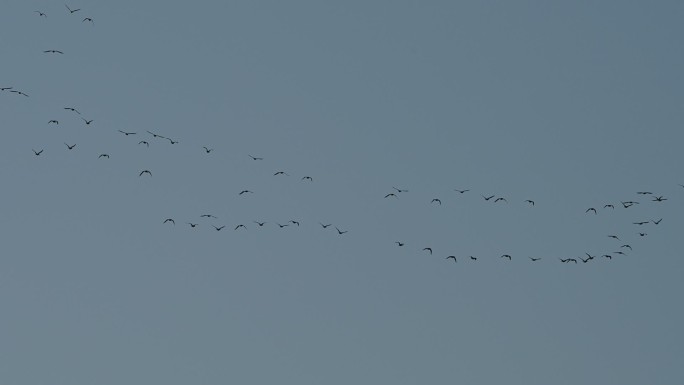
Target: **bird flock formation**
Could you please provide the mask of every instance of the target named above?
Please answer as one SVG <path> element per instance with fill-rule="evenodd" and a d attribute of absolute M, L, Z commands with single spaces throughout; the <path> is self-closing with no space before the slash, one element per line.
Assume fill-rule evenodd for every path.
<path fill-rule="evenodd" d="M 616 234 L 604 234 L 615 243 L 605 250 L 586 252 L 581 256 L 550 257 L 546 256 L 504 254 L 489 256 L 505 262 L 510 262 L 520 259 L 535 263 L 544 260 L 552 260 L 567 264 L 588 263 L 598 259 L 608 260 L 631 253 L 638 248 L 638 240 L 657 228 L 664 218 L 635 218 L 631 223 L 637 230 Z M 214 214 L 208 213 L 197 213 L 197 217 L 178 219 L 172 216 L 158 219 L 161 226 L 169 226 L 182 225 L 195 230 L 205 228 L 219 232 L 226 228 L 236 231 L 246 231 L 250 228 L 262 228 L 267 225 L 282 229 L 286 227 L 300 227 L 304 221 L 295 218 L 282 221 L 255 219 L 241 223 L 227 224 Z M 635 197 L 618 203 L 608 202 L 586 208 L 584 213 L 589 216 L 609 214 L 617 209 L 626 210 L 638 205 L 650 205 L 663 204 L 669 200 L 666 196 L 647 191 L 637 191 Z M 179 139 L 148 130 L 144 132 L 119 130 L 115 130 L 125 137 L 135 139 L 131 143 L 147 150 L 161 143 L 168 145 L 182 145 Z M 519 203 L 531 210 L 539 210 L 537 201 L 533 199 L 510 200 L 503 195 L 474 193 L 469 189 L 453 189 L 456 199 L 462 199 L 474 195 L 476 199 L 487 204 L 504 205 Z M 73 106 L 66 106 L 61 109 L 65 119 L 75 119 L 85 126 L 95 126 L 95 119 L 84 116 L 80 110 Z M 401 201 L 406 194 L 410 194 L 409 189 L 393 187 L 377 200 Z M 442 254 L 444 260 L 456 263 L 462 260 L 475 262 L 488 256 L 463 255 L 456 255 L 452 252 L 446 252 Z M 343 226 L 319 221 L 310 221 L 323 230 L 334 229 L 337 235 L 342 236 L 350 231 Z M 440 254 L 430 245 L 417 245 L 416 254 L 429 255 Z M 0 92 L 8 92 L 21 96 L 30 97 L 24 92 L 9 85 L 0 87 Z M 137 178 L 153 178 L 153 170 L 141 167 L 137 172 Z M 214 147 L 202 146 L 193 150 L 208 156 L 214 152 Z M 291 174 L 283 170 L 273 170 L 272 177 L 281 178 L 291 177 Z M 442 206 L 443 197 L 432 197 L 425 205 Z M 46 157 L 43 146 L 30 149 L 35 157 Z M 297 177 L 301 183 L 314 183 L 314 177 L 307 175 Z M 63 142 L 65 151 L 74 151 L 77 147 L 77 143 Z M 250 154 L 243 154 L 254 162 L 264 161 L 264 157 Z M 103 162 L 111 158 L 109 152 L 102 152 L 96 157 Z M 236 196 L 246 196 L 256 193 L 249 189 L 241 189 Z M 408 243 L 402 240 L 396 240 L 393 247 L 412 247 Z M 47 125 L 59 126 L 62 117 L 47 120 Z M 56 49 L 47 49 L 42 53 L 64 55 L 63 51 Z M 82 10 L 80 8 L 74 9 L 65 4 L 67 14 L 71 15 Z M 47 14 L 41 11 L 34 11 L 38 16 L 46 18 Z M 86 17 L 81 20 L 93 24 L 93 18 Z"/>

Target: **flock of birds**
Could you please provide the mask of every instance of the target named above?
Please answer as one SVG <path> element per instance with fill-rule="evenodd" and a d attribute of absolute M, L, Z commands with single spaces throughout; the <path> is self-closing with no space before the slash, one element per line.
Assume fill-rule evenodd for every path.
<path fill-rule="evenodd" d="M 553 259 L 565 263 L 587 263 L 600 258 L 611 261 L 614 257 L 626 255 L 634 249 L 632 245 L 622 240 L 621 236 L 608 233 L 607 237 L 616 241 L 612 250 L 598 253 L 587 253 L 580 257 L 552 258 L 537 256 L 516 256 L 506 253 L 495 257 L 501 260 L 512 261 L 519 258 L 533 262 L 538 262 L 544 259 Z M 587 207 L 584 214 L 596 215 L 605 210 L 627 209 L 642 204 L 661 204 L 669 200 L 665 196 L 648 191 L 637 191 L 638 200 L 621 201 L 617 204 L 613 203 L 606 203 L 601 206 Z M 137 145 L 148 149 L 153 141 L 165 142 L 171 145 L 178 145 L 180 140 L 148 130 L 143 133 L 132 131 L 117 130 L 122 136 L 136 138 Z M 205 213 L 198 216 L 199 220 L 185 219 L 178 222 L 191 229 L 206 228 L 219 232 L 226 228 L 227 224 L 218 222 L 220 218 L 210 213 Z M 291 219 L 283 222 L 273 221 L 252 220 L 249 224 L 237 223 L 230 225 L 233 231 L 244 231 L 253 226 L 259 228 L 271 224 L 281 229 L 292 226 L 300 227 L 302 221 Z M 68 106 L 62 109 L 71 116 L 79 118 L 83 125 L 92 126 L 96 120 L 84 116 L 76 107 Z M 505 205 L 510 203 L 506 197 L 492 194 L 477 194 L 479 199 L 490 204 Z M 444 253 L 444 259 L 456 263 L 462 260 L 477 262 L 481 257 L 472 255 L 458 256 L 451 253 Z M 393 187 L 384 196 L 384 200 L 399 200 L 401 195 L 410 194 L 408 189 Z M 635 227 L 650 226 L 654 229 L 662 222 L 662 218 L 639 220 L 631 222 Z M 324 230 L 333 228 L 339 237 L 350 232 L 330 223 L 318 222 L 317 225 Z M 28 94 L 11 86 L 1 86 L 0 93 L 8 92 L 29 98 Z M 432 255 L 437 252 L 429 245 L 421 245 L 416 248 L 419 253 Z M 171 217 L 160 219 L 160 224 L 164 226 L 177 226 L 176 218 Z M 139 169 L 138 177 L 153 178 L 153 172 L 148 169 Z M 537 205 L 536 200 L 525 199 L 519 201 L 533 210 Z M 45 148 L 32 148 L 33 156 L 44 157 Z M 290 177 L 289 173 L 282 170 L 275 170 L 272 177 Z M 442 206 L 442 198 L 435 197 L 425 204 Z M 459 195 L 476 194 L 469 189 L 453 189 Z M 77 143 L 64 142 L 66 152 L 77 148 Z M 315 179 L 307 174 L 299 178 L 301 182 L 312 183 Z M 210 155 L 215 148 L 203 146 L 196 149 Z M 42 51 L 47 54 L 64 54 L 62 50 L 51 49 Z M 253 161 L 263 161 L 264 157 L 244 154 Z M 64 4 L 69 15 L 79 12 L 81 8 L 73 9 Z M 407 242 L 398 239 L 394 244 L 402 248 L 407 246 Z M 60 125 L 60 119 L 49 119 L 47 125 Z M 237 195 L 255 194 L 253 190 L 243 189 Z M 110 153 L 100 153 L 97 159 L 110 159 Z M 644 231 L 634 232 L 640 238 L 645 237 L 649 234 Z M 48 17 L 45 12 L 35 11 L 39 17 Z M 85 17 L 82 22 L 93 23 L 93 18 Z"/>

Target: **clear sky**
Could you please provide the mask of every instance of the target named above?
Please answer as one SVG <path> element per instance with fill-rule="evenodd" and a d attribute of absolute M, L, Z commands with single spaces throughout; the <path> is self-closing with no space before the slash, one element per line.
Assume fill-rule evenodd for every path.
<path fill-rule="evenodd" d="M 210 1 L 84 1 L 64 2 L 7 0 L 0 5 L 0 87 L 14 87 L 0 92 L 0 175 L 2 182 L 0 214 L 0 381 L 7 384 L 421 384 L 675 384 L 683 379 L 684 344 L 682 300 L 684 264 L 679 243 L 684 225 L 684 182 L 682 169 L 684 64 L 684 3 L 677 1 Z M 481 195 L 506 198 L 507 202 L 485 201 Z M 620 201 L 640 202 L 625 209 Z"/>

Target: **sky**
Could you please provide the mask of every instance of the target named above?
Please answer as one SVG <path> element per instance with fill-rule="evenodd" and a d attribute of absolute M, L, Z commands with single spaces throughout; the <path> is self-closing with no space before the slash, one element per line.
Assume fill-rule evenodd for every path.
<path fill-rule="evenodd" d="M 616 384 L 675 383 L 682 378 L 684 261 L 678 251 L 684 218 L 684 177 L 682 173 L 684 55 L 681 47 L 683 3 L 674 1 L 344 1 L 88 1 L 64 2 L 9 0 L 0 4 L 0 87 L 14 87 L 0 92 L 0 175 L 2 179 L 0 277 L 0 379 L 7 384 L 306 384 L 456 384 Z"/>

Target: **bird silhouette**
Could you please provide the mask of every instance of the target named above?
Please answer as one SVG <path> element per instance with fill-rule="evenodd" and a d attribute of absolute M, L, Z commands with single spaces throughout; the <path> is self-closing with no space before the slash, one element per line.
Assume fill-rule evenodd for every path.
<path fill-rule="evenodd" d="M 87 17 L 83 19 L 82 22 L 86 22 L 87 21 L 92 23 L 93 24 L 94 24 L 93 19 L 89 17 Z"/>
<path fill-rule="evenodd" d="M 605 206 L 604 204 L 604 208 L 609 208 L 613 209 L 615 208 L 614 205 L 610 204 L 606 204 Z"/>
<path fill-rule="evenodd" d="M 166 224 L 168 222 L 169 222 L 175 225 L 175 221 L 171 218 L 166 218 L 168 219 L 165 219 L 163 223 Z"/>
<path fill-rule="evenodd" d="M 193 228 L 194 228 L 199 224 L 195 223 L 187 222 L 187 224 L 188 224 Z"/>
<path fill-rule="evenodd" d="M 494 200 L 496 201 L 494 201 L 495 203 L 501 201 L 506 202 L 507 204 L 507 200 L 505 198 L 501 197 L 498 198 Z"/>
<path fill-rule="evenodd" d="M 628 249 L 632 250 L 632 248 L 629 244 L 625 244 L 620 247 L 622 248 L 630 248 Z"/>
<path fill-rule="evenodd" d="M 489 197 L 482 195 L 482 196 L 486 202 L 487 201 L 488 201 L 495 197 L 495 195 L 487 196 Z"/>
<path fill-rule="evenodd" d="M 214 225 L 211 225 L 217 230 L 215 231 L 219 231 L 224 228 L 225 228 L 225 225 L 218 227 Z"/>
<path fill-rule="evenodd" d="M 62 109 L 73 111 L 71 112 L 76 112 L 77 114 L 81 114 L 80 113 L 77 109 L 70 107 L 65 107 Z"/>
<path fill-rule="evenodd" d="M 59 50 L 46 50 L 42 52 L 47 53 L 52 53 L 63 54 L 63 52 Z"/>
<path fill-rule="evenodd" d="M 592 259 L 593 258 L 588 258 L 584 259 L 580 257 L 578 258 L 584 263 L 586 263 Z"/>
<path fill-rule="evenodd" d="M 52 124 L 53 123 L 58 125 L 59 123 L 59 121 L 55 120 L 50 120 L 49 119 L 48 124 Z"/>
<path fill-rule="evenodd" d="M 432 248 L 428 247 L 426 247 L 421 250 L 423 251 L 428 251 L 432 256 L 433 252 Z"/>
<path fill-rule="evenodd" d="M 39 150 L 41 151 L 37 151 L 33 149 L 32 150 L 36 156 L 40 156 L 43 153 L 44 149 Z"/>
<path fill-rule="evenodd" d="M 65 4 L 65 6 L 71 14 L 72 14 L 80 10 L 80 8 L 78 9 L 71 10 L 73 9 L 69 8 L 69 6 Z"/>
<path fill-rule="evenodd" d="M 469 259 L 476 261 L 477 259 L 477 257 L 471 256 L 469 256 Z"/>
<path fill-rule="evenodd" d="M 76 146 L 76 144 L 70 145 L 66 143 L 64 143 L 70 151 L 71 150 Z"/>
<path fill-rule="evenodd" d="M 264 226 L 267 222 L 263 222 L 253 221 L 255 223 L 260 227 Z"/>
<path fill-rule="evenodd" d="M 88 120 L 84 118 L 81 119 L 85 122 L 86 125 L 90 125 L 94 120 L 90 119 L 92 120 Z"/>
<path fill-rule="evenodd" d="M 319 222 L 319 224 L 323 227 L 321 228 L 325 229 L 332 225 L 333 224 L 328 224 L 326 225 L 322 223 Z"/>
<path fill-rule="evenodd" d="M 660 219 L 656 221 L 657 220 L 652 220 L 652 224 L 653 222 L 656 226 L 657 225 L 661 222 L 663 218 L 660 218 Z"/>
<path fill-rule="evenodd" d="M 300 222 L 294 220 L 290 220 L 289 223 L 296 224 L 294 225 L 300 226 Z"/>
<path fill-rule="evenodd" d="M 39 16 L 46 17 L 48 16 L 44 13 L 40 11 L 36 11 L 38 10 L 34 11 L 34 12 L 39 14 Z"/>
<path fill-rule="evenodd" d="M 500 258 L 507 258 L 510 260 L 508 261 L 512 260 L 512 259 L 511 255 L 505 254 L 503 256 L 502 254 Z"/>
<path fill-rule="evenodd" d="M 200 217 L 204 217 L 209 218 L 218 219 L 217 217 L 211 214 L 204 214 L 200 215 Z"/>
<path fill-rule="evenodd" d="M 169 138 L 164 138 L 170 141 L 170 144 L 177 144 L 180 142 L 178 141 L 174 141 L 173 139 Z"/>
<path fill-rule="evenodd" d="M 11 87 L 0 87 L 0 91 L 4 91 L 13 89 L 13 87 L 9 86 Z"/>
<path fill-rule="evenodd" d="M 343 231 L 336 227 L 335 228 L 340 236 L 341 235 L 342 235 L 348 232 L 348 230 Z"/>
<path fill-rule="evenodd" d="M 633 222 L 633 224 L 638 225 L 642 225 L 650 223 L 649 221 L 641 221 L 639 222 Z"/>
<path fill-rule="evenodd" d="M 435 198 L 431 200 L 431 203 L 435 203 L 435 202 L 439 204 L 440 205 L 442 204 L 441 200 L 437 198 Z"/>
<path fill-rule="evenodd" d="M 141 145 L 139 144 L 143 144 L 146 145 L 149 149 L 149 142 L 142 140 L 144 141 L 141 141 L 137 144 Z"/>
<path fill-rule="evenodd" d="M 290 175 L 286 173 L 283 171 L 278 171 L 273 174 L 275 176 L 280 175 L 284 175 L 288 176 Z"/>
<path fill-rule="evenodd" d="M 207 154 L 211 152 L 212 151 L 214 150 L 209 148 L 208 148 L 205 146 L 203 146 L 203 148 Z"/>
<path fill-rule="evenodd" d="M 523 201 L 530 204 L 533 206 L 535 205 L 535 202 L 532 200 L 528 200 L 530 199 Z"/>
<path fill-rule="evenodd" d="M 313 181 L 312 177 L 308 176 L 305 176 L 300 179 L 302 180 L 309 180 L 311 182 Z"/>
<path fill-rule="evenodd" d="M 451 255 L 445 258 L 448 260 L 448 259 L 452 259 L 455 261 L 453 262 L 457 262 L 456 256 Z"/>
<path fill-rule="evenodd" d="M 656 196 L 658 197 L 653 197 L 655 198 L 651 201 L 658 202 L 662 202 L 667 200 L 669 199 L 662 197 L 664 196 Z"/>
<path fill-rule="evenodd" d="M 136 132 L 127 132 L 120 130 L 117 131 L 125 135 L 126 136 L 132 135 L 136 135 Z"/>
<path fill-rule="evenodd" d="M 263 160 L 263 157 L 256 157 L 251 155 L 247 155 L 253 160 Z"/>
<path fill-rule="evenodd" d="M 245 225 L 241 224 L 238 225 L 233 229 L 236 230 L 239 228 L 244 228 L 245 230 L 247 229 Z"/>
<path fill-rule="evenodd" d="M 625 253 L 621 251 L 612 252 L 615 254 L 624 255 L 625 255 Z"/>
<path fill-rule="evenodd" d="M 400 247 L 405 245 L 406 244 L 401 242 L 397 241 L 395 242 L 393 243 L 395 243 Z"/>
<path fill-rule="evenodd" d="M 653 193 L 651 192 L 645 191 L 641 191 L 636 193 L 639 195 L 649 195 Z"/>
<path fill-rule="evenodd" d="M 21 91 L 15 90 L 10 90 L 11 93 L 16 93 L 14 94 L 22 95 L 26 97 L 28 97 L 30 96 Z"/>
<path fill-rule="evenodd" d="M 167 139 L 167 138 L 158 134 L 156 134 L 148 130 L 145 131 L 150 134 L 155 138 L 160 138 Z"/>
<path fill-rule="evenodd" d="M 605 254 L 603 255 L 601 256 L 608 259 L 610 259 L 612 260 L 612 256 L 607 254 Z"/>
<path fill-rule="evenodd" d="M 639 232 L 639 234 L 638 232 L 639 236 L 643 237 L 647 235 L 647 233 L 645 233 Z"/>
<path fill-rule="evenodd" d="M 246 193 L 253 193 L 253 191 L 247 190 L 243 190 L 238 194 L 241 195 L 242 195 Z"/>
<path fill-rule="evenodd" d="M 398 192 L 399 193 L 408 192 L 408 190 L 407 189 L 403 189 L 397 188 L 393 186 L 392 188 Z"/>
<path fill-rule="evenodd" d="M 461 194 L 462 194 L 471 190 L 467 189 L 463 190 L 455 189 L 453 190 Z"/>
<path fill-rule="evenodd" d="M 618 236 L 614 235 L 608 235 L 609 238 L 613 238 L 614 239 L 619 240 Z"/>
<path fill-rule="evenodd" d="M 388 193 L 388 194 L 384 196 L 384 198 L 393 197 L 398 198 L 397 195 L 396 195 L 393 193 Z"/>
<path fill-rule="evenodd" d="M 139 173 L 139 177 L 143 175 L 144 174 L 149 174 L 149 176 L 152 176 L 152 173 L 148 170 L 143 170 Z"/>
<path fill-rule="evenodd" d="M 535 262 L 540 260 L 542 258 L 538 258 L 528 257 L 531 261 Z"/>
<path fill-rule="evenodd" d="M 289 226 L 289 224 L 285 224 L 275 223 L 280 227 L 278 228 L 283 228 Z"/>
<path fill-rule="evenodd" d="M 593 211 L 595 215 L 596 213 L 597 215 L 597 210 L 595 208 L 591 207 L 589 208 L 584 212 L 587 213 L 591 211 Z"/>
<path fill-rule="evenodd" d="M 109 154 L 104 153 L 102 154 L 101 154 L 97 157 L 100 158 L 104 158 L 102 157 L 109 158 L 110 158 Z"/>

